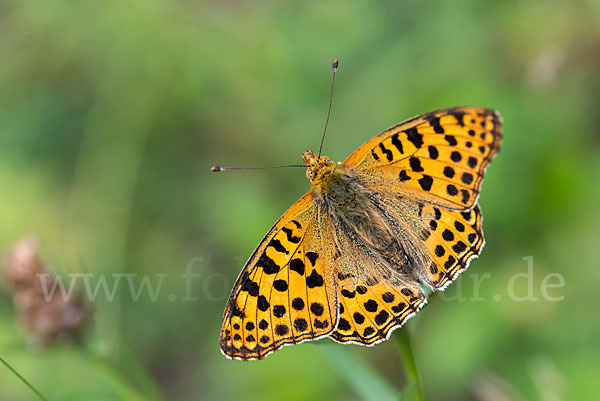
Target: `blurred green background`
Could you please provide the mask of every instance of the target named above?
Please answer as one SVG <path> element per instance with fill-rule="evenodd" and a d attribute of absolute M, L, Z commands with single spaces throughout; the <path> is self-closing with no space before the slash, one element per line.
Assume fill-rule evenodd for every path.
<path fill-rule="evenodd" d="M 301 169 L 210 174 L 212 164 L 248 166 L 299 163 L 302 150 L 317 149 L 327 108 L 331 59 L 340 58 L 332 115 L 323 153 L 338 162 L 371 136 L 408 117 L 447 106 L 478 105 L 499 109 L 505 121 L 503 149 L 489 169 L 481 196 L 487 245 L 483 253 L 444 295 L 436 297 L 408 326 L 413 333 L 414 350 L 430 400 L 581 400 L 594 398 L 599 392 L 600 357 L 597 285 L 600 279 L 600 185 L 600 1 L 590 0 L 478 2 L 474 0 L 407 2 L 330 1 L 324 2 L 147 0 L 68 1 L 0 0 L 0 251 L 5 254 L 22 235 L 36 235 L 50 269 L 58 274 L 77 273 L 146 275 L 156 285 L 160 274 L 167 274 L 155 302 L 147 294 L 134 301 L 126 284 L 120 286 L 112 303 L 102 294 L 94 301 L 95 318 L 81 345 L 32 350 L 31 336 L 20 327 L 10 294 L 0 295 L 0 355 L 52 400 L 226 400 L 362 400 L 397 396 L 405 383 L 401 357 L 393 340 L 370 348 L 337 345 L 328 339 L 283 349 L 259 362 L 226 361 L 218 349 L 219 327 L 228 292 L 247 257 L 274 221 L 310 187 Z M 0 364 L 0 400 L 32 400 L 35 395 Z M 514 281 L 514 293 L 523 297 L 531 287 L 538 301 L 520 301 L 510 295 L 512 276 L 528 272 L 528 256 L 533 256 L 533 277 Z M 552 273 L 563 275 L 565 286 L 547 290 L 558 302 L 543 298 L 543 278 Z M 182 276 L 188 267 L 201 276 L 192 281 L 192 300 Z M 491 276 L 474 285 L 487 272 Z"/>

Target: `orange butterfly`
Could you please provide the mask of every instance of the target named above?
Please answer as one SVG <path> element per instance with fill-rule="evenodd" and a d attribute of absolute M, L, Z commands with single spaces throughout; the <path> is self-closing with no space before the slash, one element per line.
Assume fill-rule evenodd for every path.
<path fill-rule="evenodd" d="M 480 210 L 477 201 L 485 169 L 500 149 L 502 120 L 498 112 L 480 107 L 459 107 L 435 111 L 414 117 L 390 128 L 366 142 L 340 164 L 308 151 L 302 153 L 311 189 L 280 218 L 262 240 L 244 267 L 234 286 L 225 310 L 220 337 L 221 351 L 229 358 L 245 360 L 261 359 L 285 345 L 328 337 L 338 342 L 372 345 L 389 338 L 390 334 L 418 311 L 427 301 L 420 284 L 440 292 L 468 267 L 470 260 L 479 255 L 484 244 Z"/>

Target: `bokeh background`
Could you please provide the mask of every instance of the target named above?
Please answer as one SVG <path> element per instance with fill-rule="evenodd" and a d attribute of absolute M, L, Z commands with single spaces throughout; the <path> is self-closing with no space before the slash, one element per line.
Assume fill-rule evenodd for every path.
<path fill-rule="evenodd" d="M 392 340 L 370 348 L 337 345 L 329 340 L 282 349 L 260 362 L 227 361 L 218 350 L 218 332 L 228 292 L 248 255 L 271 225 L 309 186 L 302 169 L 210 174 L 212 164 L 252 166 L 301 162 L 301 151 L 317 148 L 327 108 L 331 59 L 340 58 L 332 116 L 323 152 L 338 162 L 371 136 L 412 115 L 444 107 L 473 104 L 496 108 L 505 117 L 503 149 L 488 170 L 481 197 L 487 245 L 483 253 L 445 294 L 434 299 L 407 327 L 412 332 L 414 352 L 430 400 L 591 400 L 599 393 L 600 357 L 597 283 L 600 279 L 600 185 L 600 2 L 595 0 L 379 2 L 336 0 L 330 2 L 113 0 L 99 1 L 2 1 L 0 7 L 0 251 L 6 255 L 15 242 L 27 234 L 37 237 L 48 271 L 66 277 L 70 273 L 93 274 L 92 283 L 103 274 L 112 286 L 114 274 L 136 274 L 138 287 L 144 274 L 154 286 L 165 277 L 155 301 L 145 290 L 136 302 L 125 282 L 119 286 L 112 301 L 101 291 L 93 303 L 93 320 L 79 343 L 40 349 L 33 333 L 23 328 L 9 290 L 0 295 L 0 355 L 51 400 L 315 400 L 399 400 L 406 381 L 398 345 Z M 36 396 L 6 368 L 0 364 L 0 400 L 31 400 Z M 564 277 L 564 286 L 547 290 L 557 303 L 543 298 L 543 279 L 554 272 Z M 511 298 L 511 277 L 527 270 L 533 256 L 532 275 L 513 280 L 515 295 L 538 297 L 538 301 Z M 197 275 L 190 292 L 181 276 L 189 267 Z"/>

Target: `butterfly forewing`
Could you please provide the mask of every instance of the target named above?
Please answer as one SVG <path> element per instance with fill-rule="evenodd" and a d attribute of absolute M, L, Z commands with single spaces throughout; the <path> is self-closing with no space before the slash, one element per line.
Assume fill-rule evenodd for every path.
<path fill-rule="evenodd" d="M 220 339 L 222 353 L 231 358 L 244 360 L 260 359 L 284 345 L 321 337 L 328 334 L 334 329 L 337 319 L 337 299 L 328 252 L 324 251 L 318 216 L 308 193 L 289 209 L 262 240 L 235 283 L 225 311 Z"/>
<path fill-rule="evenodd" d="M 367 176 L 373 177 L 373 185 L 389 191 L 395 191 L 404 196 L 449 209 L 460 210 L 471 208 L 476 203 L 486 167 L 499 150 L 501 138 L 501 119 L 498 113 L 490 109 L 475 107 L 461 107 L 436 111 L 419 116 L 399 124 L 383 132 L 363 145 L 343 162 L 361 171 Z"/>

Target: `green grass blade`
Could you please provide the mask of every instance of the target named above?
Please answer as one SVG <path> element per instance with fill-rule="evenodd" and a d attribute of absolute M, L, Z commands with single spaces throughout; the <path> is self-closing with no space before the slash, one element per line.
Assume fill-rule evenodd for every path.
<path fill-rule="evenodd" d="M 337 344 L 322 344 L 322 348 L 337 370 L 361 399 L 373 401 L 396 401 L 398 398 L 398 391 L 392 386 L 369 365 L 364 361 L 360 359 Z"/>

